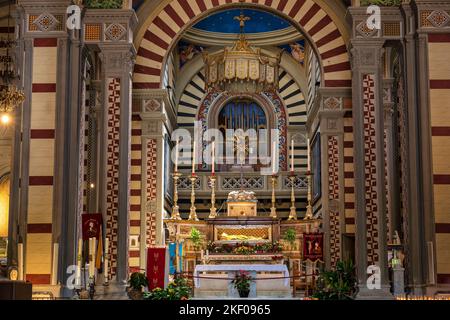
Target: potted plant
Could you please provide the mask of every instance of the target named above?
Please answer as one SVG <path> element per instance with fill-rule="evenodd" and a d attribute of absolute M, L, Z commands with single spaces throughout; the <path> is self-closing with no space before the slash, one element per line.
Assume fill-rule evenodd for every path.
<path fill-rule="evenodd" d="M 291 251 L 296 249 L 296 239 L 297 235 L 295 230 L 294 228 L 290 228 L 286 230 L 283 237 L 284 240 L 289 243 Z"/>
<path fill-rule="evenodd" d="M 323 271 L 319 276 L 316 289 L 312 297 L 321 300 L 353 300 L 357 291 L 357 284 L 355 274 L 355 269 L 353 263 L 350 261 L 338 261 L 334 270 L 328 271 Z"/>
<path fill-rule="evenodd" d="M 235 277 L 232 281 L 232 283 L 234 286 L 238 291 L 240 297 L 243 298 L 248 298 L 250 291 L 250 287 L 251 281 L 253 281 L 248 272 L 243 271 L 239 271 L 239 273 L 237 273 Z"/>
<path fill-rule="evenodd" d="M 129 281 L 129 286 L 127 289 L 128 296 L 133 300 L 141 300 L 143 297 L 143 288 L 148 286 L 148 280 L 145 274 L 146 273 L 135 272 L 131 274 Z"/>
<path fill-rule="evenodd" d="M 196 258 L 197 258 L 197 252 L 201 249 L 202 241 L 200 231 L 194 227 L 191 228 L 190 238 L 192 242 L 193 245 Z"/>
<path fill-rule="evenodd" d="M 187 300 L 191 295 L 191 289 L 186 279 L 179 277 L 169 284 L 166 289 L 156 288 L 149 292 L 145 292 L 143 298 L 146 300 Z"/>

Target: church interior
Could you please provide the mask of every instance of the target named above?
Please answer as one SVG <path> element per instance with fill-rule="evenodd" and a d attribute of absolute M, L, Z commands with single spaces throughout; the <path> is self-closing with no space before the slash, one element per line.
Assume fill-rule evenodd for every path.
<path fill-rule="evenodd" d="M 230 298 L 291 299 L 450 300 L 450 67 L 446 60 L 450 51 L 450 2 L 434 0 L 169 0 L 0 0 L 0 297 L 7 297 L 11 287 L 31 299 L 217 299 Z M 329 274 L 345 278 L 347 283 L 331 294 Z"/>

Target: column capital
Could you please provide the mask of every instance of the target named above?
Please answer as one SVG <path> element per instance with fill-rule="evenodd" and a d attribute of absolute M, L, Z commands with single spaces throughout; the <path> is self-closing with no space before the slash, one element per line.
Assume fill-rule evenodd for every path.
<path fill-rule="evenodd" d="M 107 76 L 115 77 L 119 77 L 124 73 L 122 72 L 131 73 L 134 66 L 136 55 L 136 50 L 132 44 L 100 44 L 99 47 L 101 51 L 99 55 L 104 67 L 103 69 Z"/>
<path fill-rule="evenodd" d="M 169 131 L 172 131 L 176 126 L 176 113 L 175 108 L 171 99 L 170 98 L 168 89 L 144 89 L 146 90 L 135 89 L 133 92 L 133 98 L 134 102 L 138 105 L 139 110 L 137 110 L 143 120 L 152 120 L 159 119 L 165 122 Z"/>

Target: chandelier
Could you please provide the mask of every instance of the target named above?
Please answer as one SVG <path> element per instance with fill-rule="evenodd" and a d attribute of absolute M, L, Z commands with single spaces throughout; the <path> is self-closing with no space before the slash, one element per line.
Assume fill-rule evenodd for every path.
<path fill-rule="evenodd" d="M 16 43 L 15 41 L 10 39 L 10 20 L 11 12 L 10 3 L 9 7 L 8 20 L 8 34 L 7 39 L 0 39 L 0 49 L 6 48 L 6 55 L 1 55 L 0 58 L 1 67 L 0 68 L 0 79 L 3 81 L 0 85 L 0 113 L 9 113 L 14 111 L 16 107 L 24 101 L 25 97 L 23 91 L 19 90 L 13 83 L 13 82 L 18 76 L 15 70 L 13 58 L 10 54 L 10 50 Z"/>
<path fill-rule="evenodd" d="M 205 85 L 207 91 L 215 90 L 222 91 L 232 94 L 253 93 L 259 93 L 265 91 L 274 90 L 278 90 L 278 68 L 281 57 L 281 53 L 275 56 L 268 55 L 262 53 L 260 48 L 255 48 L 247 41 L 244 31 L 245 24 L 250 18 L 241 13 L 241 15 L 233 18 L 240 22 L 240 32 L 239 39 L 234 43 L 232 47 L 226 47 L 217 53 L 212 54 L 204 53 L 203 57 L 205 65 Z"/>

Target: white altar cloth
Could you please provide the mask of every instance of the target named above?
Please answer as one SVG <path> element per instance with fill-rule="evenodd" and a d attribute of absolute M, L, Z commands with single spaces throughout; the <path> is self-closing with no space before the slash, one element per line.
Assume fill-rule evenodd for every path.
<path fill-rule="evenodd" d="M 194 272 L 194 281 L 195 287 L 199 288 L 199 276 L 200 272 L 236 272 L 240 271 L 255 272 L 278 272 L 283 273 L 283 276 L 287 278 L 284 279 L 284 285 L 289 287 L 289 272 L 285 264 L 249 264 L 223 265 L 217 264 L 219 265 L 196 265 Z"/>

